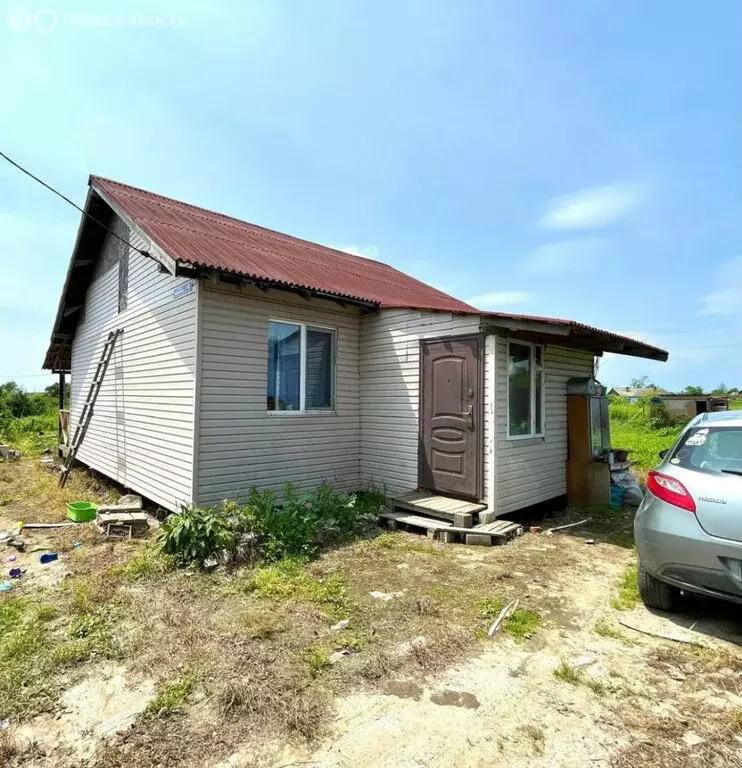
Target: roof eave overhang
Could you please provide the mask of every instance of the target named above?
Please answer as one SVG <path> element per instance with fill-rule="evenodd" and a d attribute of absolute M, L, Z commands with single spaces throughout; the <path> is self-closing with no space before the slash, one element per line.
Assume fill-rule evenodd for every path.
<path fill-rule="evenodd" d="M 84 298 L 95 268 L 98 252 L 105 235 L 105 227 L 110 210 L 93 189 L 89 188 L 84 207 L 85 213 L 81 216 L 76 238 L 58 305 L 49 345 L 42 368 L 57 373 L 68 373 L 71 367 L 71 345 L 79 316 L 84 304 Z M 101 224 L 93 220 L 97 219 Z"/>
<path fill-rule="evenodd" d="M 370 300 L 338 294 L 304 286 L 280 282 L 246 274 L 176 261 L 174 271 L 176 276 L 234 285 L 246 285 L 253 286 L 264 292 L 271 290 L 283 291 L 298 295 L 308 299 L 313 297 L 333 301 L 343 306 L 355 306 L 369 310 L 379 309 L 379 303 Z"/>
<path fill-rule="evenodd" d="M 541 344 L 552 345 L 585 350 L 599 356 L 606 352 L 666 362 L 668 358 L 668 352 L 634 340 L 618 337 L 613 334 L 595 329 L 589 329 L 574 323 L 551 323 L 544 321 L 491 317 L 483 317 L 481 327 L 483 332 L 496 334 Z"/>

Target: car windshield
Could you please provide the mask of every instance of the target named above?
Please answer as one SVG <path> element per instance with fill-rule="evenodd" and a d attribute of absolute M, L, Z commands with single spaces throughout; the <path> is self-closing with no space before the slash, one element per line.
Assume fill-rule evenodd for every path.
<path fill-rule="evenodd" d="M 670 464 L 680 466 L 686 469 L 712 473 L 742 474 L 742 427 L 697 427 L 688 431 L 676 448 L 670 460 Z"/>

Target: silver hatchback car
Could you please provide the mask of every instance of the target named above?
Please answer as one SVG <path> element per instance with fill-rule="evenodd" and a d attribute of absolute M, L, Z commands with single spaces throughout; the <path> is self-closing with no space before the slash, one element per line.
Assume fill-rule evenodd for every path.
<path fill-rule="evenodd" d="M 640 596 L 647 606 L 670 611 L 675 605 L 681 590 L 742 603 L 742 410 L 700 414 L 689 423 L 672 448 L 661 453 L 662 462 L 648 474 L 647 492 L 637 512 L 634 525 L 635 539 L 639 557 L 638 584 Z"/>

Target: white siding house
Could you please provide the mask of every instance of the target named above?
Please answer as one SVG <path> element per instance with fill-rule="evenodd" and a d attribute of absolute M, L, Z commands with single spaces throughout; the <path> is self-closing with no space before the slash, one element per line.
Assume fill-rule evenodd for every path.
<path fill-rule="evenodd" d="M 457 496 L 484 503 L 493 514 L 504 514 L 566 494 L 567 379 L 592 375 L 594 355 L 605 350 L 665 360 L 667 353 L 636 341 L 572 322 L 480 311 L 383 264 L 329 249 L 118 183 L 93 177 L 44 367 L 62 374 L 71 373 L 71 428 L 78 423 L 108 332 L 122 329 L 76 459 L 171 511 L 188 502 L 208 506 L 226 498 L 245 497 L 253 487 L 279 489 L 287 482 L 306 490 L 326 481 L 345 491 L 381 486 L 394 496 L 421 488 Z M 508 354 L 509 346 L 520 350 L 521 359 Z"/>
<path fill-rule="evenodd" d="M 78 454 L 79 460 L 170 510 L 192 499 L 195 397 L 197 286 L 193 281 L 161 273 L 156 263 L 129 249 L 113 235 L 107 235 L 87 294 L 83 314 L 72 344 L 72 365 L 70 423 L 74 430 L 90 386 L 107 332 L 123 328 L 95 405 L 94 415 Z M 126 240 L 129 236 L 129 228 L 117 217 L 110 229 Z M 120 279 L 127 306 L 119 310 Z M 131 241 L 138 246 L 136 235 Z"/>

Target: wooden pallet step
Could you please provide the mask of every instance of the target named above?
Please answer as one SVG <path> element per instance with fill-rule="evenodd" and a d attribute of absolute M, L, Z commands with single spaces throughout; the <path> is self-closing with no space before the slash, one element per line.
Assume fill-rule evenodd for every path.
<path fill-rule="evenodd" d="M 450 523 L 432 518 L 394 511 L 379 512 L 379 518 L 385 520 L 394 528 L 401 527 L 407 529 L 420 529 L 425 530 L 430 538 L 436 538 L 447 543 L 453 543 L 461 541 L 470 544 L 483 544 L 489 546 L 506 542 L 515 535 L 511 532 L 493 531 L 456 526 Z"/>
<path fill-rule="evenodd" d="M 522 526 L 511 521 L 503 520 L 498 520 L 491 523 L 474 526 L 472 530 L 474 532 L 489 532 L 505 534 L 513 533 L 515 536 L 518 530 L 522 531 Z"/>
<path fill-rule="evenodd" d="M 449 521 L 464 527 L 472 527 L 474 520 L 474 516 L 479 512 L 486 509 L 486 505 L 438 495 L 425 492 L 416 491 L 394 499 L 393 504 L 394 508 L 411 512 L 418 515 L 435 517 Z"/>

